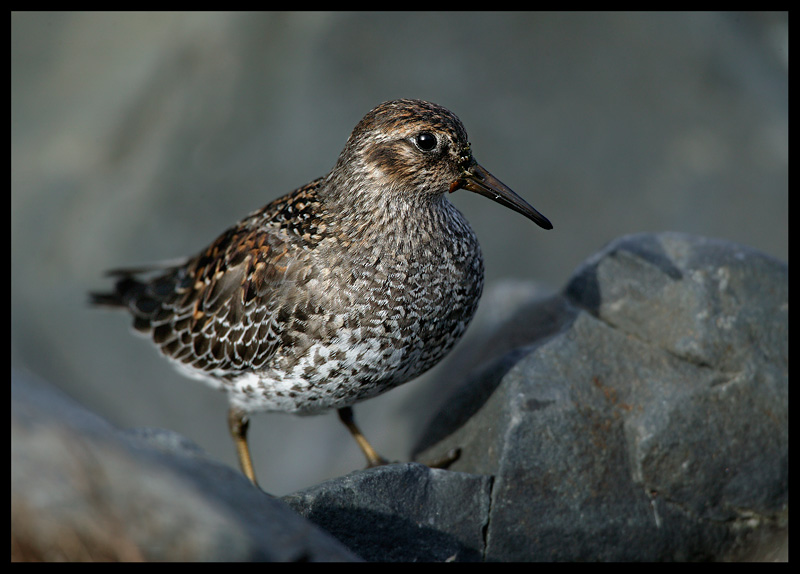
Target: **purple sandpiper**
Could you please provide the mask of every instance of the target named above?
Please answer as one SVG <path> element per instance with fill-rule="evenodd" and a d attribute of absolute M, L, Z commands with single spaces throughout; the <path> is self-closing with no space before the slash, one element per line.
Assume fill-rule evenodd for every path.
<path fill-rule="evenodd" d="M 464 126 L 451 111 L 429 102 L 404 99 L 379 104 L 357 124 L 332 170 L 325 176 L 275 200 L 231 227 L 200 253 L 179 263 L 109 271 L 117 279 L 112 293 L 92 293 L 93 304 L 125 308 L 132 314 L 134 329 L 147 335 L 167 358 L 184 373 L 226 392 L 230 403 L 228 422 L 243 473 L 257 483 L 246 439 L 250 413 L 264 411 L 312 414 L 335 408 L 372 466 L 385 463 L 354 424 L 351 406 L 413 379 L 439 362 L 464 333 L 477 308 L 483 285 L 483 261 L 477 238 L 464 216 L 448 201 L 447 193 L 462 189 L 478 193 L 524 215 L 544 229 L 552 229 L 551 222 L 475 161 Z"/>

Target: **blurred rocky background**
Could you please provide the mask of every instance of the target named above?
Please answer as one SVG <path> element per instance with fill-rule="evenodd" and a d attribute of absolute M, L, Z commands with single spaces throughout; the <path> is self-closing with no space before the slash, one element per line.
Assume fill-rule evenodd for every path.
<path fill-rule="evenodd" d="M 131 335 L 127 316 L 89 309 L 85 293 L 105 287 L 104 269 L 190 255 L 250 211 L 330 170 L 353 126 L 376 103 L 400 97 L 425 98 L 452 109 L 466 124 L 477 160 L 554 222 L 554 230 L 546 233 L 521 217 L 473 194 L 457 193 L 450 198 L 471 222 L 483 245 L 487 272 L 487 300 L 474 328 L 497 323 L 498 306 L 530 298 L 532 279 L 543 294 L 561 289 L 577 265 L 615 237 L 636 232 L 678 231 L 736 241 L 788 263 L 788 15 L 784 13 L 378 13 L 11 13 L 11 287 L 12 368 L 45 379 L 120 428 L 159 427 L 187 436 L 218 461 L 235 466 L 234 450 L 226 429 L 226 397 L 176 373 L 147 342 Z M 308 418 L 266 413 L 252 420 L 250 438 L 257 473 L 264 488 L 280 496 L 363 467 L 363 457 L 334 414 Z M 453 367 L 443 364 L 413 383 L 355 407 L 357 421 L 385 457 L 404 461 L 446 396 L 434 384 Z"/>

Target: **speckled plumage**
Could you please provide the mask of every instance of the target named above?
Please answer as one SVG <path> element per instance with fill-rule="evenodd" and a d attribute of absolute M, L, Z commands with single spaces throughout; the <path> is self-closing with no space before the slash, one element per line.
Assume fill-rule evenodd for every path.
<path fill-rule="evenodd" d="M 445 193 L 461 188 L 481 193 L 529 217 L 547 230 L 553 226 L 541 215 L 474 162 L 464 127 L 455 115 L 440 106 L 417 100 L 399 100 L 378 105 L 358 123 L 331 173 L 257 210 L 223 234 L 201 253 L 174 267 L 112 271 L 117 278 L 114 293 L 94 295 L 94 303 L 125 307 L 133 314 L 135 329 L 150 336 L 160 350 L 184 372 L 227 392 L 233 409 L 244 423 L 241 440 L 246 451 L 246 412 L 281 411 L 310 415 L 331 408 L 342 409 L 413 379 L 437 363 L 463 335 L 477 307 L 483 284 L 483 262 L 477 238 L 464 217 L 448 200 Z"/>

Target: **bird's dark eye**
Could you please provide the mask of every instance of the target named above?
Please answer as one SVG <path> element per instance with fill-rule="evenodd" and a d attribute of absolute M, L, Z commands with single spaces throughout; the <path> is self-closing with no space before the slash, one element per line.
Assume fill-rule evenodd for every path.
<path fill-rule="evenodd" d="M 433 150 L 437 145 L 437 139 L 435 135 L 429 132 L 421 132 L 415 136 L 414 141 L 415 144 L 421 151 L 426 152 Z"/>

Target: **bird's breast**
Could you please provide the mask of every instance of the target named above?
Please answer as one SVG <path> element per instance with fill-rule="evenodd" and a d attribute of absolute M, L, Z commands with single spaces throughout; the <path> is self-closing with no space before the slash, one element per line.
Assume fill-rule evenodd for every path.
<path fill-rule="evenodd" d="M 384 385 L 400 384 L 420 374 L 438 362 L 463 335 L 476 310 L 483 286 L 483 263 L 479 245 L 473 232 L 459 212 L 456 219 L 448 221 L 444 229 L 436 222 L 409 228 L 407 233 L 379 233 L 365 240 L 342 241 L 339 237 L 321 243 L 315 251 L 312 263 L 314 269 L 302 287 L 305 301 L 294 300 L 293 320 L 285 318 L 284 353 L 279 353 L 280 370 L 296 372 L 305 365 L 308 374 L 344 372 L 349 376 Z"/>

